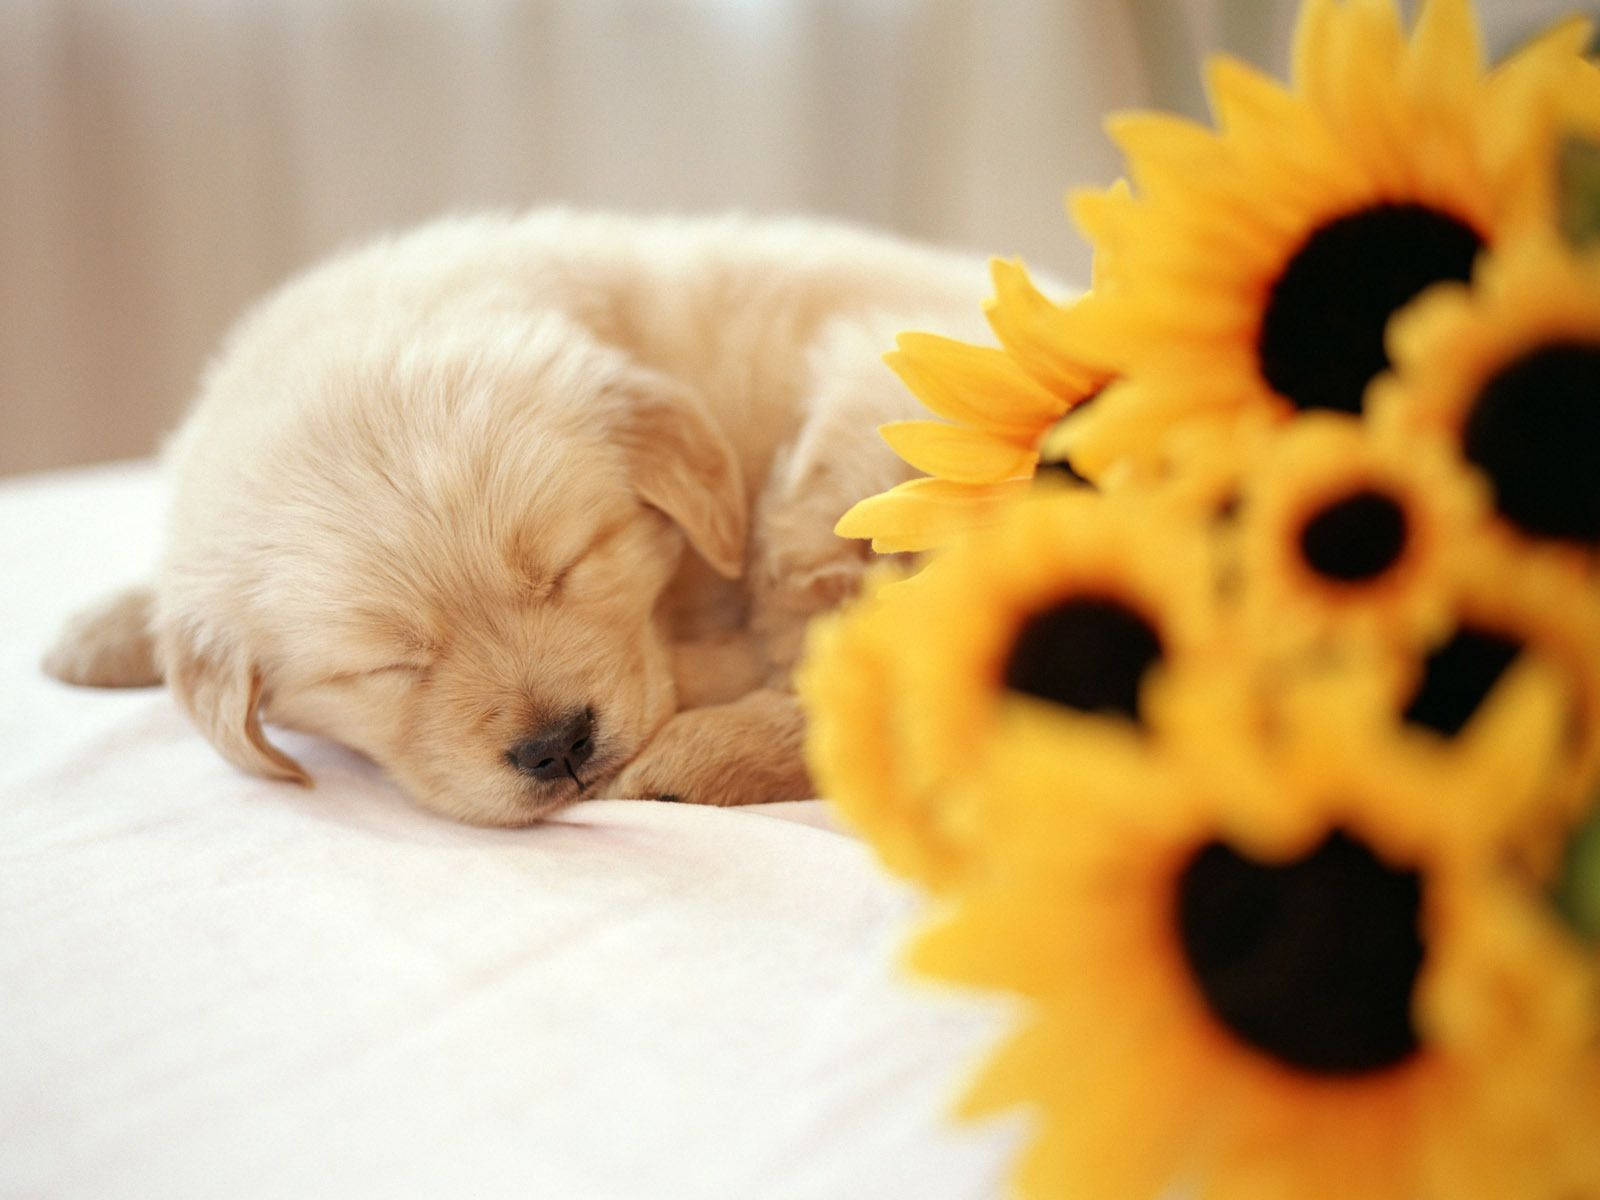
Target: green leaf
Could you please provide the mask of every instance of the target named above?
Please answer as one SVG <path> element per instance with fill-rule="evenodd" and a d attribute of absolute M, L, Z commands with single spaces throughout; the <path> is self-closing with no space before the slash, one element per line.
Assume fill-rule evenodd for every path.
<path fill-rule="evenodd" d="M 1584 822 L 1576 829 L 1566 847 L 1561 872 L 1555 887 L 1555 900 L 1557 907 L 1569 925 L 1586 941 L 1600 942 L 1600 806 L 1596 808 Z"/>
<path fill-rule="evenodd" d="M 1600 243 L 1600 140 L 1574 135 L 1565 138 L 1558 155 L 1558 189 L 1559 219 L 1563 236 L 1575 247 Z"/>

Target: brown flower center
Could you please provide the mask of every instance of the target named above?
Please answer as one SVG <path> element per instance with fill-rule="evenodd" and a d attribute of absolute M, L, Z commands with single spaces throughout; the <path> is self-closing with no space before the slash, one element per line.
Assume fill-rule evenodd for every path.
<path fill-rule="evenodd" d="M 1146 673 L 1162 656 L 1161 638 L 1148 620 L 1119 600 L 1097 595 L 1076 596 L 1030 617 L 1023 625 L 1007 659 L 1003 675 L 1005 687 L 1085 712 L 1119 714 L 1139 722 L 1139 690 Z"/>
<path fill-rule="evenodd" d="M 1447 280 L 1467 281 L 1483 239 L 1469 226 L 1455 217 L 1419 204 L 1381 204 L 1341 216 L 1313 231 L 1290 259 L 1272 287 L 1258 333 L 1257 350 L 1261 377 L 1298 410 L 1327 409 L 1360 413 L 1367 384 L 1389 366 L 1383 331 L 1392 315 L 1430 285 Z"/>
<path fill-rule="evenodd" d="M 1315 511 L 1301 528 L 1299 543 L 1302 556 L 1309 567 L 1318 574 L 1340 583 L 1365 583 L 1383 574 L 1400 559 L 1405 547 L 1408 523 L 1402 504 L 1382 492 L 1366 489 L 1339 498 Z"/>
<path fill-rule="evenodd" d="M 1464 626 L 1426 657 L 1420 682 L 1403 715 L 1406 721 L 1452 738 L 1462 730 L 1522 649 L 1522 644 L 1513 638 L 1481 628 Z"/>
<path fill-rule="evenodd" d="M 1304 858 L 1282 864 L 1259 862 L 1216 840 L 1201 847 L 1179 875 L 1175 913 L 1186 963 L 1210 1011 L 1238 1040 L 1292 1068 L 1318 1075 L 1350 1076 L 1394 1067 L 1416 1051 L 1419 1043 L 1411 1018 L 1413 995 L 1424 952 L 1418 928 L 1421 899 L 1420 874 L 1387 866 L 1355 837 L 1337 829 Z"/>
<path fill-rule="evenodd" d="M 1505 518 L 1529 534 L 1600 545 L 1600 344 L 1556 343 L 1539 349 L 1509 364 L 1490 379 L 1479 394 L 1467 418 L 1463 436 L 1465 457 L 1487 473 L 1494 487 L 1496 508 Z"/>

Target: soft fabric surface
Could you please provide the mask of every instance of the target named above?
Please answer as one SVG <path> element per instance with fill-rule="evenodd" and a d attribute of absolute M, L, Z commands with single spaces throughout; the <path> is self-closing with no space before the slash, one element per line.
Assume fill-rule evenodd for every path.
<path fill-rule="evenodd" d="M 56 1196 L 987 1197 L 999 1193 L 1022 1122 L 956 1128 L 943 1117 L 965 1077 L 1006 1025 L 1002 1008 L 904 980 L 892 964 L 917 908 L 818 802 L 726 810 L 617 801 L 586 802 L 539 829 L 494 832 L 454 825 L 411 808 L 364 760 L 312 739 L 280 735 L 318 780 L 312 791 L 245 778 L 220 760 L 161 691 L 81 692 L 43 678 L 36 661 L 69 610 L 143 574 L 155 557 L 162 494 L 152 467 L 133 465 L 0 483 L 0 538 L 9 582 L 0 592 L 0 1176 L 0 1196 Z"/>

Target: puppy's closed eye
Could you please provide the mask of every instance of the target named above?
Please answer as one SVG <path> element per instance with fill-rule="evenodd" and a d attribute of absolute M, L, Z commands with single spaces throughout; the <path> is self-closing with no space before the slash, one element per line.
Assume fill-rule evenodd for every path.
<path fill-rule="evenodd" d="M 546 536 L 534 526 L 522 527 L 506 542 L 503 552 L 505 560 L 519 579 L 523 600 L 537 602 L 560 598 L 561 593 L 573 580 L 574 574 L 597 557 L 599 549 L 614 536 L 620 524 L 609 524 L 596 531 L 572 539 L 562 538 L 562 547 L 578 546 L 582 549 L 561 551 L 546 544 Z"/>
<path fill-rule="evenodd" d="M 563 567 L 555 574 L 547 597 L 554 600 L 568 599 L 574 594 L 582 594 L 592 586 L 602 564 L 598 557 L 585 553 Z"/>
<path fill-rule="evenodd" d="M 398 661 L 371 668 L 361 668 L 337 672 L 324 678 L 322 682 L 330 684 L 350 682 L 363 679 L 401 675 L 407 675 L 419 677 L 427 673 L 429 666 L 424 663 Z"/>
<path fill-rule="evenodd" d="M 558 599 L 566 592 L 586 592 L 597 586 L 608 587 L 615 586 L 617 578 L 612 552 L 622 535 L 630 526 L 629 521 L 618 521 L 600 527 L 585 542 L 583 549 L 568 558 L 552 577 L 548 595 Z"/>

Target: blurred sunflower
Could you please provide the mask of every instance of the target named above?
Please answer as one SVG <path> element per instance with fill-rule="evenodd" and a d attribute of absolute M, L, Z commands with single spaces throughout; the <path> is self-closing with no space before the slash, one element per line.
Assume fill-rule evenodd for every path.
<path fill-rule="evenodd" d="M 1528 181 L 1518 225 L 1532 231 L 1571 230 L 1571 183 L 1566 170 L 1570 146 L 1600 140 L 1600 65 L 1584 56 L 1593 43 L 1591 22 L 1576 16 L 1555 26 L 1491 75 L 1492 104 L 1518 108 L 1524 113 L 1522 129 L 1501 128 L 1498 137 L 1489 141 L 1488 150 L 1495 174 L 1516 173 Z M 1554 170 L 1550 147 L 1556 147 Z"/>
<path fill-rule="evenodd" d="M 1143 699 L 1149 682 L 1207 646 L 1215 625 L 1207 544 L 1190 523 L 1138 496 L 1102 496 L 1050 489 L 1020 498 L 993 529 L 947 546 L 915 576 L 881 587 L 816 631 L 798 685 L 811 717 L 810 756 L 816 779 L 844 816 L 872 839 L 889 867 L 937 888 L 963 869 L 988 791 L 984 773 L 995 732 L 1012 723 L 1049 722 L 1058 714 L 1086 716 L 1100 738 L 1132 754 L 1151 729 Z"/>
<path fill-rule="evenodd" d="M 1573 1178 L 1600 1179 L 1600 1139 L 1572 1117 L 1574 1063 L 1592 1056 L 1597 1019 L 1594 967 L 1544 908 L 1494 875 L 1494 829 L 1528 797 L 1494 795 L 1495 822 L 1477 820 L 1486 786 L 1453 774 L 1420 793 L 1411 767 L 1395 771 L 1394 744 L 1377 726 L 1332 739 L 1316 703 L 1293 709 L 1284 743 L 1227 785 L 1176 760 L 1134 776 L 1107 762 L 1099 738 L 1016 735 L 996 763 L 990 799 L 1007 840 L 1002 866 L 957 888 L 952 916 L 921 939 L 912 956 L 919 970 L 951 981 L 1017 992 L 1031 1001 L 1031 1021 L 992 1061 L 965 1102 L 968 1116 L 1029 1102 L 1038 1110 L 1037 1138 L 1018 1167 L 1022 1193 L 1032 1196 L 1157 1196 L 1175 1184 L 1200 1196 L 1523 1197 L 1558 1197 Z M 1533 776 L 1509 762 L 1493 787 Z"/>
<path fill-rule="evenodd" d="M 997 260 L 990 265 L 996 293 L 984 309 L 1001 346 L 979 346 L 928 333 L 903 333 L 885 360 L 923 404 L 941 419 L 887 423 L 880 431 L 892 450 L 925 475 L 856 504 L 835 526 L 840 537 L 871 538 L 874 550 L 884 553 L 927 550 L 960 532 L 992 525 L 1008 500 L 1025 491 L 1037 464 L 1039 439 L 1062 415 L 1098 392 L 1110 375 L 1080 331 L 1084 301 L 1068 307 L 1049 300 L 1034 285 L 1020 263 Z"/>
<path fill-rule="evenodd" d="M 1589 581 L 1575 578 L 1558 561 L 1528 555 L 1479 537 L 1465 547 L 1460 578 L 1452 598 L 1448 623 L 1435 637 L 1410 644 L 1402 654 L 1391 702 L 1374 704 L 1375 711 L 1399 714 L 1402 725 L 1428 739 L 1463 772 L 1473 770 L 1474 756 L 1461 753 L 1460 743 L 1475 738 L 1504 740 L 1505 747 L 1492 753 L 1511 754 L 1522 736 L 1508 727 L 1496 730 L 1483 716 L 1494 702 L 1508 707 L 1515 703 L 1505 694 L 1518 667 L 1538 663 L 1560 691 L 1563 717 L 1542 813 L 1530 814 L 1526 841 L 1553 843 L 1582 807 L 1590 802 L 1600 771 L 1600 598 Z"/>
<path fill-rule="evenodd" d="M 1335 414 L 1312 413 L 1271 440 L 1245 481 L 1239 520 L 1241 606 L 1246 635 L 1263 654 L 1302 651 L 1346 636 L 1392 643 L 1439 634 L 1447 621 L 1461 555 L 1486 508 L 1478 481 L 1459 465 L 1444 439 L 1381 440 L 1359 423 Z"/>
<path fill-rule="evenodd" d="M 1366 387 L 1387 365 L 1383 332 L 1390 317 L 1433 283 L 1468 280 L 1476 256 L 1530 216 L 1528 162 L 1554 159 L 1553 124 L 1530 116 L 1578 58 L 1581 23 L 1562 27 L 1493 72 L 1485 72 L 1477 27 L 1467 0 L 1425 0 L 1409 41 L 1391 0 L 1308 0 L 1297 31 L 1292 90 L 1226 57 L 1211 63 L 1209 82 L 1220 133 L 1165 114 L 1137 114 L 1115 119 L 1109 128 L 1127 156 L 1137 194 L 1118 190 L 1076 198 L 1078 220 L 1111 255 L 1101 301 L 1085 314 L 1106 354 L 1127 377 L 1087 414 L 1076 434 L 1076 465 L 1091 479 L 1122 455 L 1148 453 L 1158 431 L 1193 417 L 1257 408 L 1280 420 L 1313 409 L 1361 412 Z"/>
<path fill-rule="evenodd" d="M 1398 318 L 1390 336 L 1397 369 L 1373 389 L 1374 420 L 1405 433 L 1424 429 L 1442 432 L 1489 481 L 1494 509 L 1508 532 L 1523 544 L 1570 552 L 1577 570 L 1586 570 L 1600 544 L 1600 274 L 1600 253 L 1568 251 L 1552 237 L 1529 237 L 1486 257 L 1469 288 L 1459 286 L 1439 289 Z"/>
<path fill-rule="evenodd" d="M 993 530 L 948 548 L 924 569 L 915 594 L 916 612 L 905 614 L 901 628 L 919 652 L 908 656 L 907 678 L 918 697 L 917 752 L 925 761 L 947 763 L 947 775 L 972 759 L 1002 720 L 1049 710 L 1094 716 L 1106 739 L 1140 739 L 1151 729 L 1145 694 L 1149 681 L 1207 645 L 1217 626 L 1206 545 L 1196 525 L 1133 494 L 1110 496 L 1053 489 L 1022 498 Z"/>
<path fill-rule="evenodd" d="M 907 686 L 902 618 L 917 607 L 916 592 L 928 585 L 922 576 L 894 583 L 887 573 L 872 580 L 846 613 L 812 623 L 806 656 L 797 676 L 797 689 L 808 710 L 807 753 L 815 781 L 843 818 L 872 844 L 885 867 L 936 891 L 962 870 L 964 850 L 948 782 L 911 755 L 906 728 L 921 701 Z"/>

